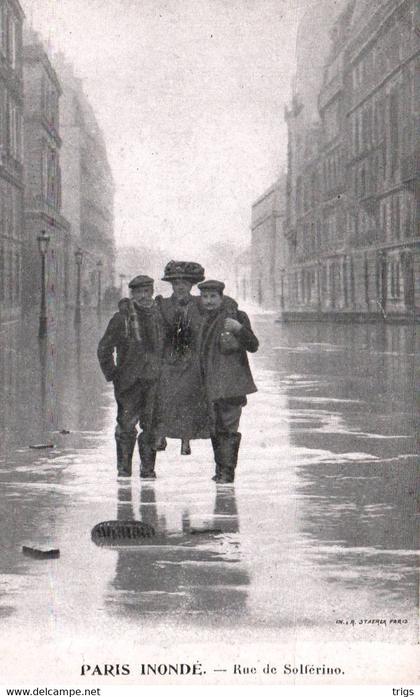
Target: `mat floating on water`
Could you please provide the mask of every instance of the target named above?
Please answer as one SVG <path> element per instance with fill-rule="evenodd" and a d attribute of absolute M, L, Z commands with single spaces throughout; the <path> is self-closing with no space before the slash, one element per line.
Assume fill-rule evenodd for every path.
<path fill-rule="evenodd" d="M 155 536 L 155 530 L 151 525 L 138 521 L 130 520 L 124 521 L 113 520 L 101 522 L 94 526 L 91 533 L 91 537 L 94 542 L 99 545 L 126 544 L 131 544 L 141 542 L 141 540 Z"/>

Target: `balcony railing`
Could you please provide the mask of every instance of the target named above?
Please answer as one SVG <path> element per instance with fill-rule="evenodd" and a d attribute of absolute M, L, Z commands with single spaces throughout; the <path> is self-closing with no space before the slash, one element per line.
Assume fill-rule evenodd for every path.
<path fill-rule="evenodd" d="M 323 86 L 320 92 L 318 99 L 318 107 L 320 111 L 325 108 L 325 107 L 342 88 L 343 86 L 342 75 L 338 74 L 327 84 Z"/>

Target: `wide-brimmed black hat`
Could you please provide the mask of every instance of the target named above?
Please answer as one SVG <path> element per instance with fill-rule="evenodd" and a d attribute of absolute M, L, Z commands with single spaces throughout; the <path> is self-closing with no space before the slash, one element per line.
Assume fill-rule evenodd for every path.
<path fill-rule="evenodd" d="M 195 262 L 177 261 L 172 260 L 165 266 L 163 281 L 167 281 L 169 282 L 178 279 L 184 279 L 189 281 L 194 284 L 198 283 L 204 280 L 204 268 L 199 264 Z"/>

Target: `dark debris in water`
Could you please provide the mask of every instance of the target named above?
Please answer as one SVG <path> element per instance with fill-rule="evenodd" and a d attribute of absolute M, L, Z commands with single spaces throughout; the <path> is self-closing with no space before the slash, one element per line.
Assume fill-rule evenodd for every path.
<path fill-rule="evenodd" d="M 91 538 L 96 544 L 103 545 L 108 545 L 125 543 L 136 543 L 144 539 L 148 539 L 155 536 L 155 530 L 151 525 L 138 521 L 130 520 L 124 521 L 112 520 L 101 522 L 94 526 L 91 533 Z"/>
<path fill-rule="evenodd" d="M 60 555 L 60 550 L 57 548 L 52 548 L 41 546 L 35 546 L 23 545 L 22 550 L 23 554 L 27 556 L 38 559 L 49 559 L 58 558 Z"/>

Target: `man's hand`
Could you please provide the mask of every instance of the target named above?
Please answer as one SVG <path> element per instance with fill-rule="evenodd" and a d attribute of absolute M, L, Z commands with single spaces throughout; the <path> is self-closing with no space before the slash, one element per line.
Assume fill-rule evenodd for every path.
<path fill-rule="evenodd" d="M 238 321 L 232 318 L 227 318 L 225 321 L 224 325 L 224 329 L 229 332 L 236 334 L 241 330 L 242 326 Z"/>

